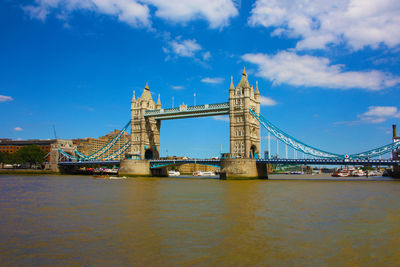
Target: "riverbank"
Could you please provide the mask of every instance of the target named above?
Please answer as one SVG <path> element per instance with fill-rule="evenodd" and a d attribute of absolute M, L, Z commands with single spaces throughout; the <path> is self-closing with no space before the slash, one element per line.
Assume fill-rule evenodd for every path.
<path fill-rule="evenodd" d="M 26 169 L 0 169 L 0 175 L 62 175 L 58 172 L 56 172 L 48 170 L 27 169 Z"/>
<path fill-rule="evenodd" d="M 333 177 L 329 174 L 318 174 L 310 175 L 306 174 L 302 175 L 280 174 L 271 174 L 268 176 L 269 180 L 315 180 L 336 181 L 384 181 L 382 180 L 389 181 L 399 181 L 399 179 L 391 178 L 393 177 L 383 176 L 373 176 L 365 177 L 367 176 L 359 177 Z"/>

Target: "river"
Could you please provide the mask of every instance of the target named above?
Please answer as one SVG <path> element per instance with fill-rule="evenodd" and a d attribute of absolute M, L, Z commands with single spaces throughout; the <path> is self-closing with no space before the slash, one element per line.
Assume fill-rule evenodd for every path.
<path fill-rule="evenodd" d="M 115 266 L 328 266 L 394 266 L 400 263 L 400 181 L 387 180 L 341 181 L 313 180 L 286 180 L 274 176 L 275 180 L 225 181 L 214 179 L 151 178 L 131 178 L 123 180 L 101 180 L 86 176 L 13 176 L 2 175 L 0 179 L 0 266 L 52 266 L 56 265 Z"/>

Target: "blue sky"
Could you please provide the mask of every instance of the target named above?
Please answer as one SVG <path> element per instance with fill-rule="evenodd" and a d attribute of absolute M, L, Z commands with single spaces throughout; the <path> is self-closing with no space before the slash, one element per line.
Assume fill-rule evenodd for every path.
<path fill-rule="evenodd" d="M 140 95 L 147 81 L 154 98 L 161 93 L 162 107 L 172 107 L 172 96 L 176 107 L 183 102 L 190 105 L 194 103 L 194 92 L 197 104 L 227 102 L 231 75 L 237 85 L 245 66 L 251 85 L 258 81 L 262 99 L 261 111 L 264 117 L 286 132 L 308 144 L 331 152 L 343 154 L 365 151 L 391 142 L 391 125 L 399 122 L 400 46 L 400 3 L 396 0 L 334 0 L 294 1 L 260 0 L 253 1 L 207 0 L 182 1 L 178 0 L 48 0 L 20 1 L 6 0 L 0 2 L 0 110 L 1 118 L 0 137 L 17 139 L 54 138 L 52 127 L 54 124 L 59 138 L 99 137 L 116 128 L 122 128 L 130 117 L 130 104 L 133 89 Z M 161 154 L 207 157 L 219 155 L 221 144 L 224 152 L 229 150 L 229 126 L 226 117 L 163 121 L 161 131 Z M 263 138 L 262 150 L 267 149 Z"/>

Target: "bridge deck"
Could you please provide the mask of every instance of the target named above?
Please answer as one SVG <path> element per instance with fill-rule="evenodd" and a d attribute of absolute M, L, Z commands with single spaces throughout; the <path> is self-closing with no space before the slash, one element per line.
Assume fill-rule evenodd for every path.
<path fill-rule="evenodd" d="M 225 115 L 229 114 L 229 103 L 220 103 L 216 104 L 210 104 L 191 106 L 183 106 L 175 108 L 164 109 L 156 110 L 146 110 L 144 117 L 149 117 L 154 118 L 158 120 L 163 120 L 183 118 L 200 117 L 206 116 Z"/>
<path fill-rule="evenodd" d="M 387 166 L 400 165 L 400 160 L 396 160 L 364 159 L 366 160 L 358 159 L 340 159 L 336 160 L 332 159 L 257 159 L 257 163 L 273 164 L 292 165 L 298 164 L 309 165 L 364 165 L 383 166 Z M 150 160 L 151 168 L 159 168 L 171 165 L 178 165 L 194 163 L 199 164 L 214 166 L 220 166 L 220 159 L 183 159 L 181 160 Z M 108 161 L 73 161 L 59 162 L 58 164 L 61 166 L 78 166 L 101 165 L 119 165 L 121 161 L 117 160 L 112 160 Z"/>
<path fill-rule="evenodd" d="M 364 165 L 385 166 L 400 165 L 400 160 L 368 159 L 260 159 L 256 161 L 262 163 L 260 162 L 271 164 L 281 164 L 286 165 L 284 164 L 292 165 L 296 164 L 313 165 Z"/>

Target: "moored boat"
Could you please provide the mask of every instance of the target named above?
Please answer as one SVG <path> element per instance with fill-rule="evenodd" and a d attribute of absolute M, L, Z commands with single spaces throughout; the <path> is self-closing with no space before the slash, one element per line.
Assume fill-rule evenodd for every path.
<path fill-rule="evenodd" d="M 351 167 L 346 167 L 348 168 L 339 169 L 332 173 L 332 176 L 335 177 L 349 177 L 354 175 L 352 174 L 356 171 L 355 169 Z"/>
<path fill-rule="evenodd" d="M 195 171 L 194 173 L 193 171 L 193 176 L 216 176 L 216 174 L 214 172 L 210 171 Z"/>
<path fill-rule="evenodd" d="M 358 169 L 353 172 L 353 176 L 358 177 L 368 176 L 367 175 L 367 173 L 361 169 Z"/>
<path fill-rule="evenodd" d="M 168 175 L 171 176 L 180 176 L 180 172 L 178 171 L 170 170 L 169 172 L 168 170 Z"/>

